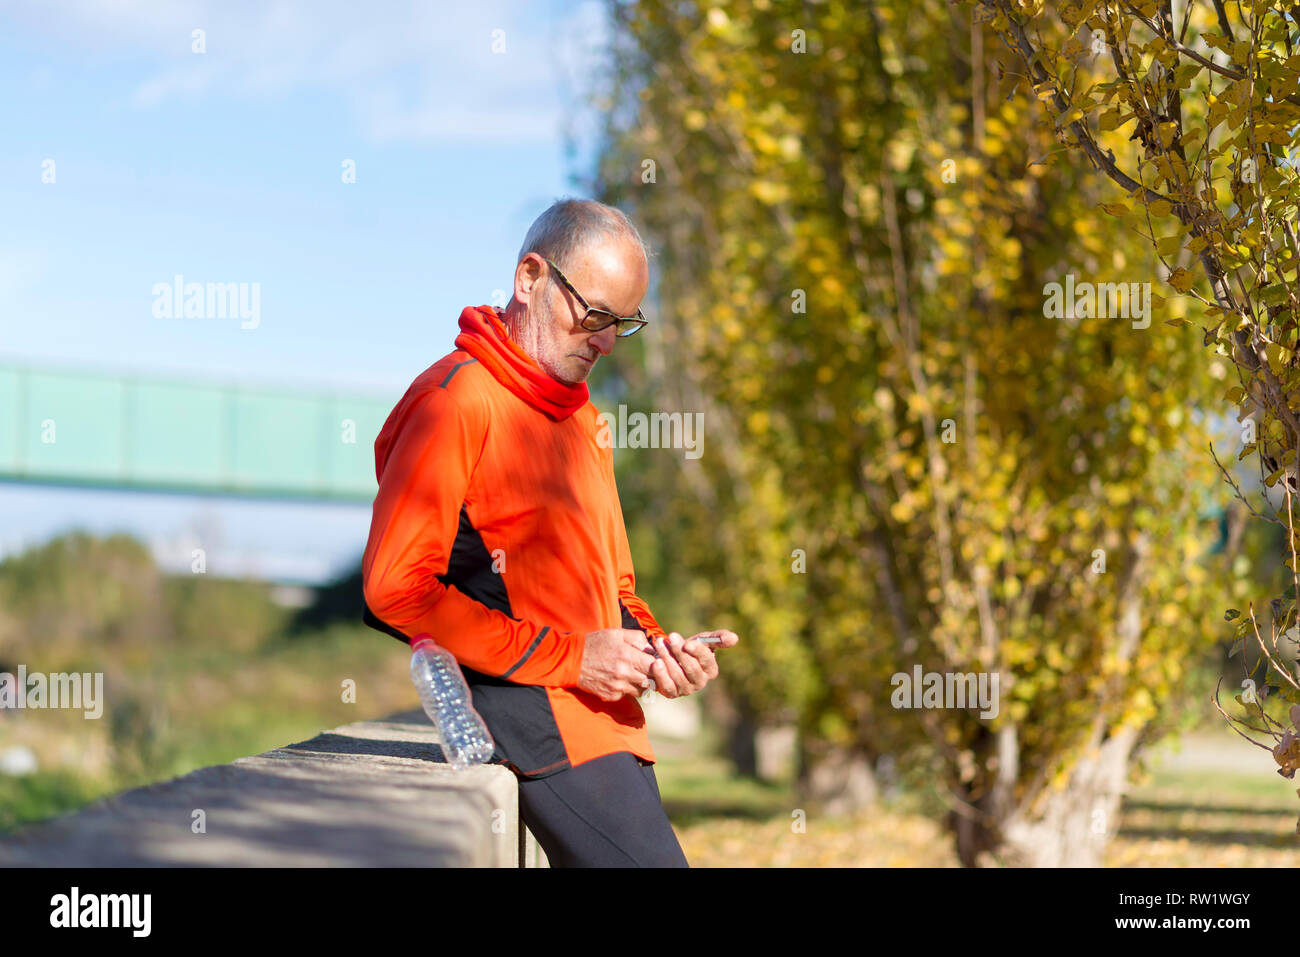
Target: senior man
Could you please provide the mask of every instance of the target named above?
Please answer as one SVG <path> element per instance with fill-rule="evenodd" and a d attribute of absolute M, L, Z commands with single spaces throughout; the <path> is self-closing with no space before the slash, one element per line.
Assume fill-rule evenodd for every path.
<path fill-rule="evenodd" d="M 593 201 L 562 199 L 533 222 L 518 256 L 511 300 L 503 311 L 486 306 L 464 308 L 454 350 L 419 375 L 387 419 L 375 445 L 379 483 L 363 565 L 367 623 L 405 641 L 426 632 L 458 659 L 497 746 L 492 761 L 507 765 L 520 779 L 521 815 L 555 866 L 688 866 L 660 801 L 640 695 L 651 687 L 668 698 L 697 692 L 719 673 L 713 651 L 703 642 L 664 632 L 635 590 L 635 576 L 614 477 L 612 450 L 598 440 L 600 421 L 584 383 L 594 365 L 623 337 L 646 325 L 639 305 L 648 288 L 647 250 L 636 229 L 619 210 Z M 715 630 L 725 648 L 739 641 L 732 631 Z"/>

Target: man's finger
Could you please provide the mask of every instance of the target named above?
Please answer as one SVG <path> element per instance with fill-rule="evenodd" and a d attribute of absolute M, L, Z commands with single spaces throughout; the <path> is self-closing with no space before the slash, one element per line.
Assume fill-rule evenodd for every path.
<path fill-rule="evenodd" d="M 637 649 L 632 658 L 632 664 L 636 671 L 643 675 L 649 675 L 652 667 L 657 658 L 652 648 L 648 650 Z"/>
<path fill-rule="evenodd" d="M 709 679 L 703 663 L 696 654 L 686 650 L 686 643 L 675 632 L 667 642 L 668 646 L 685 677 L 691 691 L 697 691 L 703 688 Z"/>
<path fill-rule="evenodd" d="M 692 637 L 715 636 L 723 638 L 718 647 L 728 648 L 735 646 L 739 640 L 738 636 L 735 632 L 724 629 L 715 629 L 708 631 L 702 632 Z"/>
<path fill-rule="evenodd" d="M 719 675 L 717 660 L 709 646 L 695 640 L 688 640 L 682 646 L 682 650 L 699 663 L 705 677 L 710 681 Z"/>
<path fill-rule="evenodd" d="M 654 659 L 649 659 L 650 663 L 646 665 L 645 671 L 637 670 L 626 678 L 627 683 L 631 687 L 632 691 L 628 692 L 637 696 L 641 695 L 653 684 L 653 680 L 648 675 Z"/>
<path fill-rule="evenodd" d="M 620 629 L 620 635 L 625 642 L 637 648 L 644 648 L 647 643 L 647 637 L 644 631 L 638 630 Z"/>
<path fill-rule="evenodd" d="M 661 657 L 655 660 L 650 676 L 655 680 L 658 692 L 665 697 L 672 698 L 677 696 L 680 692 L 668 670 L 665 659 Z"/>
<path fill-rule="evenodd" d="M 695 689 L 695 684 L 685 672 L 677 659 L 677 648 L 672 645 L 668 636 L 657 638 L 660 648 L 660 658 L 672 682 L 675 692 L 679 695 L 689 693 Z M 679 642 L 681 636 L 674 636 Z"/>

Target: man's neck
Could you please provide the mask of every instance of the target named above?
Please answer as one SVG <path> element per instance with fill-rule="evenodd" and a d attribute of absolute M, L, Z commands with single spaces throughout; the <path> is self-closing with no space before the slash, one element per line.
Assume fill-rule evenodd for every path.
<path fill-rule="evenodd" d="M 542 345 L 531 316 L 526 310 L 512 299 L 503 312 L 503 322 L 507 331 L 508 338 L 538 364 L 544 366 L 541 361 Z"/>
<path fill-rule="evenodd" d="M 556 375 L 554 369 L 544 359 L 545 348 L 532 318 L 513 298 L 502 312 L 502 319 L 506 329 L 508 338 L 514 343 L 556 381 L 571 387 L 581 383 L 563 379 Z"/>
<path fill-rule="evenodd" d="M 503 311 L 502 317 L 509 339 L 517 344 L 522 345 L 521 333 L 527 323 L 523 308 L 512 298 Z"/>

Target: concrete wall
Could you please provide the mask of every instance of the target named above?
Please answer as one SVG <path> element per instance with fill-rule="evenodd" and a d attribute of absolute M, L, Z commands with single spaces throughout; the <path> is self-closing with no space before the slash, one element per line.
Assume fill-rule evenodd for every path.
<path fill-rule="evenodd" d="M 517 781 L 506 768 L 486 765 L 456 772 L 444 763 L 431 724 L 419 709 L 329 730 L 310 740 L 117 795 L 75 813 L 20 829 L 0 839 L 0 866 L 276 866 L 280 867 L 357 866 L 546 866 L 545 856 L 519 820 Z"/>

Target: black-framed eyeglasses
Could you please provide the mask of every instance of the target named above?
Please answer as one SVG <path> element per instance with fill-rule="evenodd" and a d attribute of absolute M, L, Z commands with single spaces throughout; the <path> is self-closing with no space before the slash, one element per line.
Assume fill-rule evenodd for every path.
<path fill-rule="evenodd" d="M 620 317 L 606 310 L 591 307 L 553 261 L 542 257 L 568 291 L 573 295 L 586 311 L 580 323 L 583 329 L 593 332 L 598 332 L 607 328 L 612 324 L 616 325 L 616 336 L 625 337 L 635 334 L 648 323 L 639 307 L 633 317 Z"/>

